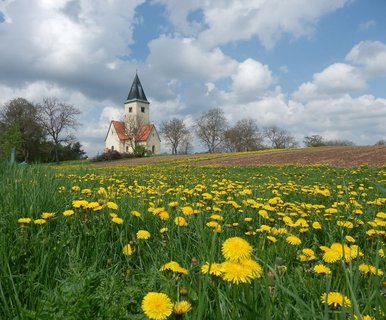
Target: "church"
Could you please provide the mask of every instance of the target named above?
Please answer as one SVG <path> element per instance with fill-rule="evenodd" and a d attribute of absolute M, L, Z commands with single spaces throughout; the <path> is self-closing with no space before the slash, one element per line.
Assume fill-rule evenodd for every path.
<path fill-rule="evenodd" d="M 150 108 L 150 104 L 146 97 L 144 90 L 139 79 L 138 74 L 136 74 L 129 93 L 124 105 L 124 114 L 123 121 L 111 120 L 105 140 L 105 146 L 106 150 L 115 150 L 121 153 L 133 153 L 133 148 L 137 145 L 145 147 L 150 152 L 153 154 L 160 154 L 160 144 L 161 140 L 154 124 L 150 123 L 149 118 Z"/>

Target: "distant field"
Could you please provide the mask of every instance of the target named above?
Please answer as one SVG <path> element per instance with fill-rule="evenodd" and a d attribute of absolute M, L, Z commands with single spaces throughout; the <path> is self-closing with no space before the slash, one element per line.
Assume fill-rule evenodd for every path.
<path fill-rule="evenodd" d="M 177 161 L 200 165 L 242 166 L 247 165 L 281 165 L 285 164 L 306 165 L 329 165 L 339 167 L 353 167 L 363 165 L 367 165 L 371 167 L 379 167 L 386 164 L 386 146 L 355 146 L 353 147 L 334 147 L 304 148 L 284 150 L 267 150 L 245 153 L 200 154 L 188 155 L 179 155 L 175 156 L 169 155 L 164 155 L 147 158 L 114 161 L 106 164 L 109 165 L 128 166 L 142 164 L 152 164 Z M 105 166 L 105 164 L 96 164 L 99 166 Z"/>

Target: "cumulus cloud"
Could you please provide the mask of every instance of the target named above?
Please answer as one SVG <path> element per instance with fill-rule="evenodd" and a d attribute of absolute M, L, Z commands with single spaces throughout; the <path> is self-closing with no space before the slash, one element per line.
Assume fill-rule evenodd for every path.
<path fill-rule="evenodd" d="M 386 75 L 386 44 L 379 41 L 363 41 L 358 44 L 354 46 L 350 52 L 346 55 L 346 60 L 352 63 L 363 67 L 366 72 L 371 76 Z"/>
<path fill-rule="evenodd" d="M 330 98 L 345 94 L 362 90 L 366 88 L 366 80 L 359 70 L 350 65 L 342 63 L 336 63 L 331 65 L 319 73 L 314 74 L 312 81 L 301 84 L 298 90 L 293 94 L 293 98 L 301 101 L 305 101 L 329 97 Z"/>
<path fill-rule="evenodd" d="M 219 47 L 209 51 L 201 48 L 195 40 L 191 38 L 173 38 L 164 36 L 154 40 L 149 43 L 150 53 L 147 60 L 154 72 L 162 73 L 165 77 L 174 78 L 179 78 L 185 80 L 196 80 L 200 79 L 215 80 L 230 76 L 237 68 L 237 62 L 224 54 Z"/>
<path fill-rule="evenodd" d="M 255 96 L 260 93 L 271 85 L 273 80 L 272 73 L 267 65 L 264 65 L 254 59 L 248 58 L 243 62 L 239 64 L 236 73 L 232 75 L 232 84 L 233 90 L 243 95 L 248 95 Z"/>

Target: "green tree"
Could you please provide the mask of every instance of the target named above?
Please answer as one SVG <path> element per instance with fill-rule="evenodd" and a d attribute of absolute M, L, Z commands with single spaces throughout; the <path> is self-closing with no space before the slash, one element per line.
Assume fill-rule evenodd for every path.
<path fill-rule="evenodd" d="M 9 158 L 11 154 L 12 148 L 15 148 L 16 151 L 20 150 L 22 145 L 22 138 L 20 130 L 18 123 L 14 122 L 5 127 L 3 132 L 2 132 L 0 144 L 1 155 L 1 159 L 7 159 Z"/>
<path fill-rule="evenodd" d="M 2 144 L 5 143 L 4 138 L 10 135 L 14 137 L 18 136 L 17 141 L 19 141 L 17 149 L 17 158 L 22 161 L 35 160 L 39 157 L 41 144 L 44 140 L 44 132 L 37 119 L 38 110 L 35 105 L 23 98 L 16 98 L 5 104 L 0 111 L 0 131 Z M 19 130 L 19 134 L 14 133 L 17 127 Z"/>

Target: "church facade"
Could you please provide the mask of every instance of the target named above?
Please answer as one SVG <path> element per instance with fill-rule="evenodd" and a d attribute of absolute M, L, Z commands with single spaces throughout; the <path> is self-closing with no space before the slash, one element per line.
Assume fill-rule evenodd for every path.
<path fill-rule="evenodd" d="M 121 153 L 133 153 L 135 145 L 139 145 L 144 147 L 153 154 L 160 154 L 160 137 L 154 124 L 150 123 L 150 104 L 147 99 L 140 81 L 138 75 L 136 74 L 128 96 L 124 104 L 124 114 L 123 121 L 113 120 L 110 123 L 105 139 L 105 146 L 106 150 L 115 150 Z"/>

